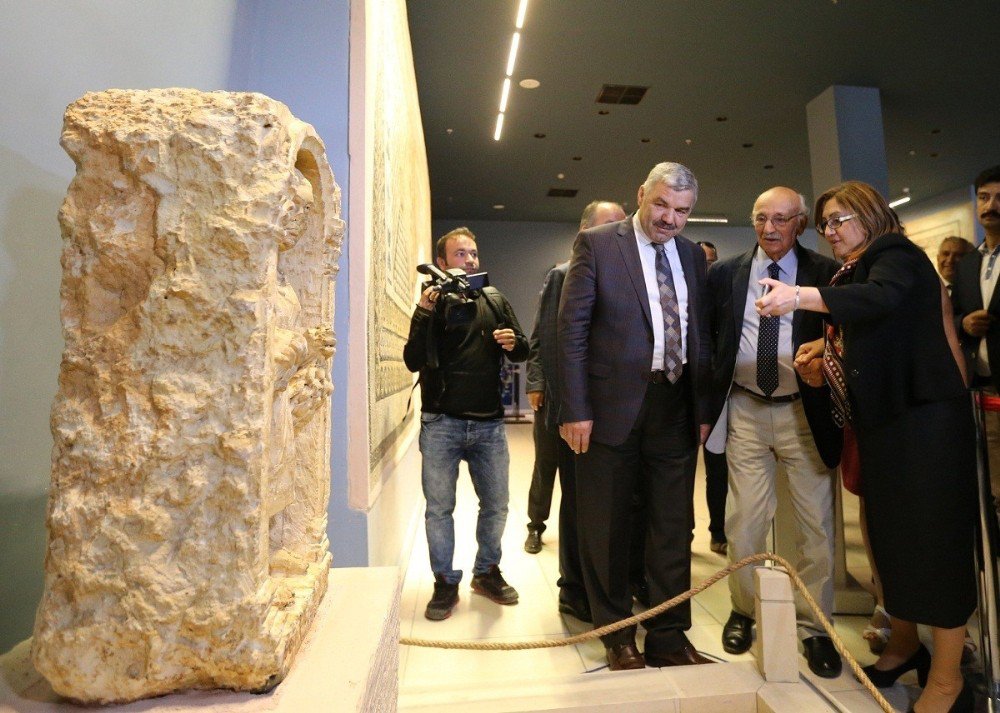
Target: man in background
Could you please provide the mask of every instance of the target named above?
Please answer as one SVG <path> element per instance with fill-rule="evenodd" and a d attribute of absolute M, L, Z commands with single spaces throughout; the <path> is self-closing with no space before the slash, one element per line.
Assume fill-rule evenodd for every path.
<path fill-rule="evenodd" d="M 702 451 L 706 475 L 706 501 L 709 513 L 710 551 L 725 556 L 728 542 L 725 532 L 725 512 L 728 489 L 728 467 L 725 453 L 713 453 L 703 446 Z M 713 243 L 706 241 L 697 242 L 705 252 L 707 265 L 710 269 L 718 260 L 718 251 Z"/>
<path fill-rule="evenodd" d="M 952 283 L 955 279 L 959 262 L 967 254 L 975 249 L 972 243 L 960 236 L 950 236 L 943 239 L 939 246 L 936 259 L 938 271 L 950 296 L 953 289 Z"/>
<path fill-rule="evenodd" d="M 556 265 L 546 274 L 529 346 L 526 390 L 530 405 L 535 413 L 533 429 L 535 460 L 528 500 L 528 535 L 523 548 L 530 554 L 537 554 L 542 549 L 542 536 L 550 510 L 555 475 L 558 468 L 561 492 L 559 515 L 559 611 L 589 623 L 591 616 L 581 572 L 577 534 L 574 455 L 558 433 L 560 406 L 557 363 L 557 314 L 562 288 L 569 265 L 568 261 Z M 618 203 L 607 201 L 593 201 L 585 207 L 580 220 L 580 230 L 623 220 L 627 215 Z"/>

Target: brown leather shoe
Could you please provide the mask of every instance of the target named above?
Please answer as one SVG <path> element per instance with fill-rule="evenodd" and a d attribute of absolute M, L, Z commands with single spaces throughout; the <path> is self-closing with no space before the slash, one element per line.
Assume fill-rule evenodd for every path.
<path fill-rule="evenodd" d="M 687 665 L 704 664 L 711 664 L 716 662 L 701 655 L 692 644 L 686 643 L 681 649 L 665 654 L 651 654 L 647 652 L 646 657 L 647 666 L 654 667 L 683 666 Z"/>
<path fill-rule="evenodd" d="M 642 653 L 638 649 L 634 641 L 631 642 L 613 645 L 606 648 L 606 653 L 609 666 L 609 670 L 615 671 L 620 670 L 628 670 L 641 669 L 645 667 L 646 663 Z"/>

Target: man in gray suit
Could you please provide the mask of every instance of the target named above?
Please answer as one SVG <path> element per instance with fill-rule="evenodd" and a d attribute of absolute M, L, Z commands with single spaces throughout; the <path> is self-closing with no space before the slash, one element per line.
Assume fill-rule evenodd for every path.
<path fill-rule="evenodd" d="M 631 615 L 629 561 L 633 492 L 640 487 L 647 497 L 646 574 L 653 606 L 690 587 L 690 545 L 693 528 L 693 489 L 698 445 L 708 433 L 707 392 L 710 350 L 705 311 L 706 259 L 701 247 L 679 235 L 697 200 L 698 183 L 690 170 L 680 164 L 664 162 L 654 167 L 638 192 L 638 212 L 626 220 L 582 231 L 577 237 L 562 294 L 558 322 L 561 434 L 576 454 L 578 524 L 584 579 L 595 626 L 603 626 Z M 683 632 L 690 627 L 690 608 L 687 602 L 645 622 L 647 631 L 645 659 L 636 646 L 634 627 L 602 637 L 611 670 L 711 662 L 697 653 Z"/>
<path fill-rule="evenodd" d="M 546 275 L 529 344 L 526 391 L 531 406 L 535 413 L 533 431 L 535 459 L 528 499 L 528 535 L 523 549 L 530 554 L 537 554 L 542 548 L 542 536 L 550 509 L 555 477 L 558 468 L 561 491 L 559 514 L 559 611 L 590 623 L 591 617 L 580 568 L 576 526 L 574 455 L 558 433 L 560 402 L 557 374 L 557 315 L 562 288 L 569 265 L 568 261 L 556 265 Z M 618 203 L 607 201 L 592 201 L 584 209 L 580 222 L 580 230 L 623 220 L 626 214 Z"/>

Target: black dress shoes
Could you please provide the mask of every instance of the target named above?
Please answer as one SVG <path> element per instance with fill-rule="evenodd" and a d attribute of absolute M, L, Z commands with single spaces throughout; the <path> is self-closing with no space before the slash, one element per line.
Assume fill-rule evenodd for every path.
<path fill-rule="evenodd" d="M 825 678 L 835 678 L 840 675 L 842 668 L 842 661 L 831 640 L 828 636 L 813 636 L 802 640 L 808 665 L 811 671 L 818 676 Z"/>
<path fill-rule="evenodd" d="M 754 620 L 733 610 L 723 629 L 722 638 L 723 649 L 726 653 L 737 655 L 744 653 L 749 650 L 753 640 L 752 631 Z"/>
<path fill-rule="evenodd" d="M 642 653 L 638 649 L 634 641 L 613 645 L 605 648 L 610 671 L 640 669 L 645 668 L 646 663 Z"/>
<path fill-rule="evenodd" d="M 524 544 L 524 551 L 530 554 L 538 554 L 542 548 L 542 530 L 535 528 L 528 526 L 528 534 Z"/>
<path fill-rule="evenodd" d="M 592 623 L 592 614 L 587 600 L 585 596 L 569 594 L 564 590 L 561 590 L 559 595 L 558 604 L 558 609 L 560 613 L 567 614 L 583 622 Z"/>

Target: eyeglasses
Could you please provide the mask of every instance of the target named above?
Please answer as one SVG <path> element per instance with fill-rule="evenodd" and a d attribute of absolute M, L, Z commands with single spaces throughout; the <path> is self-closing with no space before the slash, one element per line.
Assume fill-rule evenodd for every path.
<path fill-rule="evenodd" d="M 827 228 L 832 228 L 835 232 L 840 228 L 843 223 L 855 218 L 856 216 L 852 214 L 842 216 L 832 217 L 817 224 L 816 228 L 820 235 L 825 235 Z"/>
<path fill-rule="evenodd" d="M 773 216 L 757 215 L 752 218 L 753 225 L 760 228 L 764 227 L 769 220 L 775 228 L 783 228 L 791 221 L 805 214 L 801 213 L 798 213 L 788 217 L 778 216 Z"/>

